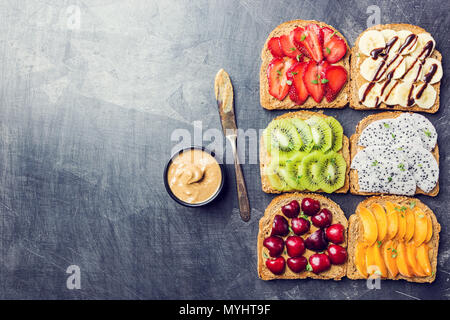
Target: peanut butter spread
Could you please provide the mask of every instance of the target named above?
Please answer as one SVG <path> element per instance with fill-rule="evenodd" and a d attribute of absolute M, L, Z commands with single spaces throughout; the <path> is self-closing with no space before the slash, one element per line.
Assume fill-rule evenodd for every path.
<path fill-rule="evenodd" d="M 206 201 L 216 194 L 222 180 L 222 173 L 219 165 L 215 158 L 208 153 L 198 149 L 191 149 L 182 152 L 172 160 L 168 170 L 168 177 L 169 186 L 173 194 L 179 199 L 187 203 L 196 204 Z"/>

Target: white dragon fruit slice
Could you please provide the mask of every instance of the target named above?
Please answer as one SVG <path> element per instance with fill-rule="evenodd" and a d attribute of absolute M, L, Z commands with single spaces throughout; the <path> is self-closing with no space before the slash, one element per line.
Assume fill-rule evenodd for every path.
<path fill-rule="evenodd" d="M 408 122 L 414 127 L 420 138 L 425 149 L 429 151 L 433 150 L 435 148 L 437 141 L 437 133 L 435 128 L 431 122 L 424 116 L 419 114 L 413 113 L 404 113 L 397 118 L 396 118 L 399 122 L 404 121 Z"/>
<path fill-rule="evenodd" d="M 374 192 L 407 195 L 414 195 L 416 188 L 416 183 L 412 175 L 408 170 L 408 165 L 406 161 L 402 162 L 386 160 L 385 158 L 371 162 L 367 161 L 360 163 L 360 168 L 358 171 L 358 181 L 361 192 Z"/>
<path fill-rule="evenodd" d="M 391 146 L 371 146 L 365 148 L 357 153 L 353 159 L 351 166 L 352 169 L 360 169 L 366 163 L 381 162 L 387 160 L 398 163 L 407 161 L 406 160 L 405 156 L 402 152 Z"/>
<path fill-rule="evenodd" d="M 408 153 L 409 157 L 409 161 L 411 164 L 409 170 L 414 178 L 418 187 L 425 192 L 429 192 L 434 189 L 437 183 L 439 176 L 439 167 L 437 162 L 435 158 L 432 153 L 425 149 L 421 147 L 415 147 L 410 149 Z"/>
<path fill-rule="evenodd" d="M 416 181 L 412 175 L 409 170 L 402 171 L 394 170 L 392 173 L 390 181 L 386 188 L 388 189 L 387 193 L 401 195 L 414 195 L 416 190 Z"/>
<path fill-rule="evenodd" d="M 358 145 L 368 147 L 366 146 L 385 145 L 392 145 L 394 142 L 394 137 L 396 125 L 395 119 L 381 119 L 383 120 L 378 120 L 371 123 L 363 130 L 358 140 Z"/>
<path fill-rule="evenodd" d="M 417 130 L 410 121 L 406 121 L 403 119 L 398 119 L 401 117 L 397 117 L 399 118 L 394 119 L 394 130 L 393 134 L 394 144 L 398 144 L 415 146 L 418 145 L 422 147 L 423 143 L 419 134 Z"/>

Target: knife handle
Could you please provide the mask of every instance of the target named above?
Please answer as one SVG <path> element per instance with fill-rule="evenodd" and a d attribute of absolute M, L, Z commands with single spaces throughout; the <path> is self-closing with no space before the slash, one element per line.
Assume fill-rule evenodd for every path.
<path fill-rule="evenodd" d="M 242 220 L 246 222 L 250 220 L 250 207 L 247 192 L 246 186 L 243 174 L 241 168 L 237 152 L 236 141 L 237 136 L 235 134 L 227 136 L 227 137 L 231 144 L 234 160 L 236 180 L 237 186 L 238 202 L 241 216 Z"/>

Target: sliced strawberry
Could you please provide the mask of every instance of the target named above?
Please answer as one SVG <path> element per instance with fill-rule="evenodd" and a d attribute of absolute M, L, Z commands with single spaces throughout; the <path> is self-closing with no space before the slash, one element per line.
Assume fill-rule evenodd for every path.
<path fill-rule="evenodd" d="M 294 31 L 293 31 L 288 35 L 284 35 L 280 36 L 280 40 L 281 48 L 285 56 L 287 56 L 295 59 L 296 58 L 301 54 L 294 42 Z"/>
<path fill-rule="evenodd" d="M 311 59 L 307 64 L 305 72 L 303 76 L 303 81 L 306 88 L 309 93 L 313 98 L 316 102 L 320 103 L 324 95 L 324 91 L 323 78 L 324 71 L 329 66 L 328 62 L 324 61 L 317 63 Z"/>
<path fill-rule="evenodd" d="M 322 30 L 323 35 L 324 39 L 324 44 L 328 43 L 331 38 L 335 33 L 335 31 L 328 27 L 323 27 Z"/>
<path fill-rule="evenodd" d="M 308 51 L 301 43 L 306 37 L 305 30 L 301 27 L 297 27 L 297 28 L 293 30 L 294 36 L 294 42 L 296 45 L 299 51 L 301 52 L 302 56 L 305 56 L 311 58 L 311 57 Z"/>
<path fill-rule="evenodd" d="M 292 85 L 289 94 L 290 99 L 299 105 L 303 104 L 306 100 L 308 98 L 309 94 L 304 84 L 303 80 L 303 76 L 305 72 L 306 68 L 308 64 L 307 62 L 298 62 L 291 67 L 287 72 L 287 79 L 292 82 Z"/>
<path fill-rule="evenodd" d="M 309 24 L 303 29 L 299 27 L 294 30 L 294 40 L 296 44 L 303 47 L 306 51 L 308 56 L 317 62 L 323 61 L 323 33 L 321 28 L 316 24 Z"/>
<path fill-rule="evenodd" d="M 287 70 L 295 63 L 294 59 L 289 58 L 275 58 L 270 62 L 267 70 L 267 74 L 269 87 L 269 93 L 273 96 L 279 100 L 283 100 L 289 92 L 290 85 L 288 84 L 288 80 L 286 76 Z"/>
<path fill-rule="evenodd" d="M 325 82 L 325 95 L 328 102 L 333 101 L 337 96 L 345 84 L 347 80 L 347 72 L 344 67 L 335 65 L 331 65 L 326 68 L 323 73 L 324 76 L 322 82 Z"/>
<path fill-rule="evenodd" d="M 340 37 L 330 28 L 324 27 L 322 30 L 324 37 L 323 54 L 326 60 L 331 63 L 334 63 L 340 60 L 345 55 L 347 50 L 347 46 L 344 40 Z"/>
<path fill-rule="evenodd" d="M 278 37 L 273 37 L 269 40 L 268 44 L 268 48 L 273 56 L 274 57 L 283 57 L 284 55 L 284 54 L 281 47 L 280 38 Z"/>

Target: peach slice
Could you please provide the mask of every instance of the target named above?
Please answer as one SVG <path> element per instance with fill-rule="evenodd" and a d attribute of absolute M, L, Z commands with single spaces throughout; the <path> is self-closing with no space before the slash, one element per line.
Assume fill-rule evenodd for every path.
<path fill-rule="evenodd" d="M 366 248 L 365 256 L 365 260 L 366 268 L 368 275 L 373 275 L 378 268 L 376 267 L 376 263 L 374 255 L 372 252 L 372 247 L 374 246 L 370 246 Z"/>
<path fill-rule="evenodd" d="M 354 259 L 356 268 L 361 275 L 365 278 L 367 278 L 368 277 L 365 258 L 366 246 L 364 243 L 360 242 L 359 241 L 356 245 L 355 250 L 355 255 Z"/>
<path fill-rule="evenodd" d="M 376 242 L 378 236 L 378 232 L 377 223 L 375 218 L 371 211 L 364 207 L 360 208 L 360 209 L 358 214 L 362 222 L 363 227 L 364 231 L 364 240 L 368 246 L 370 246 Z"/>
<path fill-rule="evenodd" d="M 417 261 L 424 273 L 428 276 L 432 275 L 432 270 L 429 257 L 429 249 L 428 245 L 424 244 L 420 245 L 422 246 L 417 247 L 416 251 L 417 255 Z"/>
<path fill-rule="evenodd" d="M 426 239 L 428 231 L 428 225 L 427 218 L 424 212 L 420 209 L 416 207 L 413 211 L 415 218 L 415 229 L 413 237 L 413 240 L 416 247 L 420 246 Z"/>
<path fill-rule="evenodd" d="M 431 240 L 433 233 L 433 229 L 431 216 L 427 214 L 426 216 L 427 220 L 427 235 L 425 241 L 427 243 Z"/>
<path fill-rule="evenodd" d="M 367 247 L 366 256 L 366 261 L 368 273 L 371 274 L 378 273 L 382 278 L 386 278 L 387 276 L 387 269 L 385 263 L 384 263 L 379 244 L 375 244 L 368 248 Z"/>
<path fill-rule="evenodd" d="M 407 256 L 405 244 L 403 242 L 399 242 L 397 246 L 396 251 L 393 255 L 395 257 L 398 269 L 400 274 L 406 277 L 412 277 L 413 275 L 412 271 L 408 263 L 407 262 Z"/>
<path fill-rule="evenodd" d="M 414 244 L 415 243 L 411 243 L 406 245 L 407 261 L 408 264 L 411 268 L 414 274 L 419 277 L 423 277 L 427 275 L 422 271 L 420 266 L 417 261 L 416 254 L 416 248 Z"/>
<path fill-rule="evenodd" d="M 385 238 L 387 231 L 387 220 L 386 213 L 384 209 L 380 204 L 376 203 L 375 203 L 371 205 L 370 209 L 376 219 L 378 231 L 377 241 L 383 241 Z"/>
<path fill-rule="evenodd" d="M 405 237 L 406 233 L 406 216 L 404 212 L 400 210 L 399 211 L 400 207 L 396 204 L 395 205 L 395 211 L 397 212 L 398 218 L 398 231 L 396 237 L 397 240 L 399 241 L 403 241 Z"/>
<path fill-rule="evenodd" d="M 405 212 L 406 220 L 406 233 L 404 239 L 405 242 L 409 242 L 412 238 L 414 234 L 415 230 L 415 216 L 413 212 L 408 207 Z"/>
<path fill-rule="evenodd" d="M 395 259 L 396 255 L 396 244 L 393 240 L 388 240 L 382 247 L 382 252 L 384 261 L 389 272 L 389 273 L 392 277 L 396 277 L 398 273 L 398 269 L 397 264 Z"/>
<path fill-rule="evenodd" d="M 385 204 L 387 219 L 387 232 L 386 236 L 387 240 L 392 240 L 397 234 L 399 226 L 399 217 L 398 213 L 395 209 L 394 205 L 390 202 L 386 202 Z"/>

